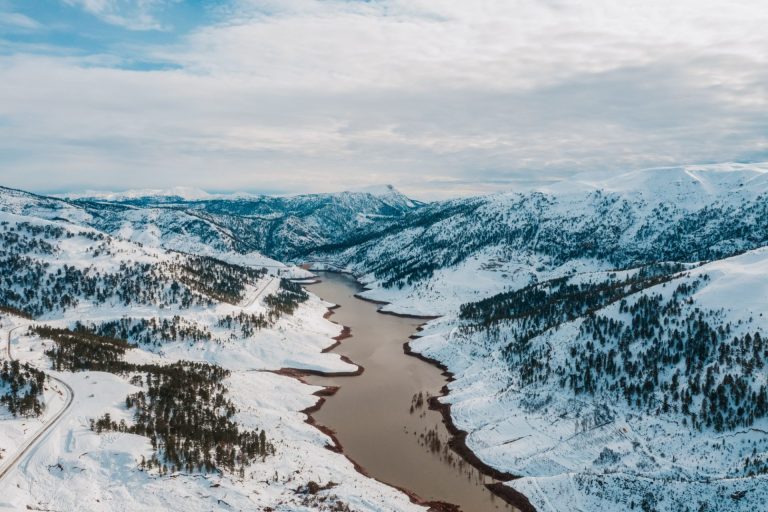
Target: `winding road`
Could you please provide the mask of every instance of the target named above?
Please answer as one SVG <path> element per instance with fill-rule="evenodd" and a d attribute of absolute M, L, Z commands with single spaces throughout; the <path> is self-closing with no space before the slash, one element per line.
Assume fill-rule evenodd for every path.
<path fill-rule="evenodd" d="M 19 449 L 15 456 L 9 459 L 0 460 L 0 486 L 5 478 L 21 461 L 25 456 L 30 455 L 33 450 L 44 438 L 51 430 L 54 426 L 58 424 L 64 415 L 70 408 L 74 399 L 74 392 L 70 385 L 57 377 L 47 373 L 49 379 L 54 381 L 60 385 L 64 389 L 67 394 L 65 405 L 51 417 L 44 421 L 41 429 L 32 437 L 25 441 Z M 256 291 L 253 296 L 243 308 L 251 307 L 264 293 L 277 277 L 272 277 L 261 289 Z M 6 353 L 9 360 L 13 361 L 11 346 L 12 336 L 13 332 L 19 329 L 27 327 L 27 325 L 22 325 L 11 328 L 7 333 L 6 346 Z"/>
<path fill-rule="evenodd" d="M 4 461 L 0 468 L 0 485 L 4 479 L 18 464 L 46 435 L 60 421 L 64 414 L 72 405 L 74 398 L 74 392 L 68 384 L 55 376 L 48 374 L 48 378 L 56 382 L 61 385 L 68 395 L 64 406 L 51 417 L 44 422 L 41 430 L 23 444 L 19 449 L 16 455 L 10 459 Z M 8 359 L 12 361 L 11 341 L 13 331 L 26 326 L 22 325 L 10 329 L 7 334 L 7 346 L 6 348 Z"/>
<path fill-rule="evenodd" d="M 7 460 L 0 460 L 0 485 L 4 479 L 19 463 L 26 455 L 30 454 L 32 450 L 61 419 L 71 406 L 74 399 L 74 391 L 66 382 L 52 375 L 47 374 L 49 379 L 61 385 L 67 394 L 65 405 L 50 418 L 45 421 L 40 431 L 24 443 L 19 449 L 15 456 Z M 254 304 L 264 293 L 274 281 L 277 277 L 272 277 L 263 287 L 255 292 L 253 296 L 243 308 L 247 308 Z M 12 335 L 15 330 L 26 327 L 28 325 L 22 325 L 11 328 L 7 333 L 6 350 L 8 360 L 13 361 L 11 346 Z"/>

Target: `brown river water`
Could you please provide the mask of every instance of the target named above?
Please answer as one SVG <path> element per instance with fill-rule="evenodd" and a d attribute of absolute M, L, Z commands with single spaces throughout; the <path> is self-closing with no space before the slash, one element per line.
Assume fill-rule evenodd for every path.
<path fill-rule="evenodd" d="M 424 500 L 445 502 L 459 506 L 463 512 L 492 512 L 517 510 L 486 489 L 485 484 L 496 482 L 467 463 L 446 445 L 450 437 L 439 412 L 427 408 L 426 397 L 438 395 L 446 380 L 437 367 L 404 353 L 403 345 L 425 320 L 380 314 L 377 305 L 354 297 L 362 288 L 351 276 L 319 271 L 321 282 L 308 286 L 310 290 L 327 301 L 339 305 L 331 319 L 350 328 L 352 337 L 345 339 L 332 351 L 346 356 L 365 369 L 362 375 L 349 377 L 307 377 L 305 381 L 317 385 L 341 387 L 313 416 L 318 423 L 334 431 L 346 455 L 362 467 L 371 476 L 381 481 L 411 491 Z M 418 398 L 420 392 L 423 398 L 421 404 Z"/>

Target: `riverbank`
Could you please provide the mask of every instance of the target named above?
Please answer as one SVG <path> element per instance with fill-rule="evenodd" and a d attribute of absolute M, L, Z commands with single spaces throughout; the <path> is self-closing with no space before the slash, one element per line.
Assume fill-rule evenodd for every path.
<path fill-rule="evenodd" d="M 489 490 L 522 512 L 537 512 L 530 502 L 527 497 L 502 483 L 520 477 L 499 470 L 483 462 L 466 444 L 467 433 L 456 426 L 451 415 L 451 405 L 440 401 L 440 398 L 448 396 L 449 392 L 448 384 L 455 380 L 454 376 L 445 365 L 437 360 L 413 351 L 410 346 L 410 341 L 403 344 L 404 353 L 422 360 L 442 370 L 442 374 L 448 382 L 441 389 L 440 396 L 430 397 L 428 404 L 431 409 L 441 413 L 444 425 L 453 436 L 449 442 L 452 449 L 461 456 L 470 464 L 483 473 L 499 481 L 491 484 L 486 484 Z M 413 339 L 419 337 L 414 335 Z"/>

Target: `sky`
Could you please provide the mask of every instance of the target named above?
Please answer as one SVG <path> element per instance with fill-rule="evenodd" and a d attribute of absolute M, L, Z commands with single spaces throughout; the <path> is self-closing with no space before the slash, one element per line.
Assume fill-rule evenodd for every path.
<path fill-rule="evenodd" d="M 621 172 L 647 167 L 698 163 L 767 161 L 768 153 L 768 5 L 764 0 L 255 0 L 0 0 L 0 184 L 45 193 L 187 186 L 215 192 L 244 191 L 280 194 L 335 191 L 389 182 L 412 196 L 426 199 L 517 189 L 560 180 L 584 171 Z"/>

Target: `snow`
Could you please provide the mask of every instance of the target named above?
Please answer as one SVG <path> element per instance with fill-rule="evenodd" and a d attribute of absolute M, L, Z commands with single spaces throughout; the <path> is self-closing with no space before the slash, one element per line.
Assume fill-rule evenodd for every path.
<path fill-rule="evenodd" d="M 556 195 L 570 195 L 599 190 L 606 192 L 641 196 L 657 201 L 683 200 L 690 206 L 695 203 L 699 205 L 708 200 L 733 193 L 757 195 L 768 191 L 768 162 L 747 164 L 730 163 L 690 165 L 641 169 L 622 173 L 586 173 L 578 174 L 565 181 L 535 188 L 536 190 Z"/>
<path fill-rule="evenodd" d="M 624 278 L 634 271 L 615 271 L 608 262 L 578 257 L 558 266 L 530 249 L 486 244 L 457 263 L 439 266 L 425 279 L 388 287 L 369 270 L 395 261 L 414 262 L 449 260 L 465 232 L 471 241 L 472 220 L 514 223 L 520 218 L 521 193 L 503 193 L 481 198 L 478 216 L 451 216 L 429 228 L 408 228 L 336 254 L 320 255 L 314 268 L 338 266 L 358 276 L 368 289 L 361 296 L 386 303 L 382 310 L 435 317 L 411 344 L 413 350 L 444 363 L 454 375 L 447 398 L 456 427 L 468 432 L 467 444 L 483 461 L 496 468 L 523 476 L 508 483 L 528 497 L 538 510 L 569 511 L 648 509 L 653 510 L 762 510 L 768 498 L 768 477 L 734 478 L 754 447 L 761 456 L 768 454 L 768 420 L 760 419 L 748 429 L 718 433 L 708 429 L 701 432 L 682 425 L 682 415 L 645 415 L 620 403 L 572 396 L 557 385 L 520 388 L 495 345 L 482 333 L 469 337 L 457 335 L 459 305 L 556 277 L 570 276 L 574 283 L 606 278 L 608 273 Z M 696 212 L 716 205 L 726 212 L 747 211 L 764 201 L 768 180 L 768 163 L 695 165 L 637 171 L 615 176 L 583 175 L 569 182 L 543 188 L 544 195 L 525 197 L 546 205 L 530 214 L 543 215 L 541 222 L 562 219 L 574 231 L 594 229 L 593 205 L 614 205 L 602 215 L 621 229 L 618 245 L 649 243 L 636 235 L 646 225 L 661 230 L 687 212 Z M 768 326 L 768 248 L 763 247 L 697 267 L 691 262 L 688 282 L 705 273 L 710 279 L 693 294 L 688 310 L 718 311 L 718 322 L 734 325 L 734 335 L 758 331 L 765 333 Z M 561 325 L 531 342 L 553 345 L 553 366 L 568 359 L 567 347 L 579 338 L 580 320 Z M 606 425 L 584 425 L 589 412 L 607 404 L 614 419 Z M 419 244 L 421 237 L 445 243 L 444 253 Z M 617 454 L 618 463 L 602 463 L 599 458 L 606 447 Z M 675 286 L 658 286 L 643 292 L 668 297 Z M 768 376 L 761 370 L 750 377 L 755 386 L 767 382 Z M 610 318 L 619 318 L 618 308 L 609 306 L 598 312 Z M 733 239 L 723 252 L 737 252 L 743 241 Z M 531 401 L 551 399 L 540 409 L 530 407 Z M 509 336 L 503 331 L 497 335 L 502 340 Z"/>
<path fill-rule="evenodd" d="M 59 197 L 74 199 L 99 199 L 107 201 L 115 201 L 155 197 L 178 197 L 187 200 L 203 200 L 215 197 L 204 190 L 189 187 L 177 186 L 167 189 L 132 189 L 119 192 L 108 191 L 88 190 L 78 193 L 74 193 L 60 194 Z"/>
<path fill-rule="evenodd" d="M 624 278 L 634 270 L 614 271 L 606 261 L 578 257 L 557 265 L 537 252 L 501 244 L 484 245 L 457 263 L 438 267 L 428 279 L 385 288 L 371 271 L 371 262 L 389 262 L 395 255 L 422 256 L 416 243 L 425 231 L 411 227 L 369 244 L 363 257 L 354 260 L 358 247 L 312 266 L 352 272 L 368 287 L 362 297 L 385 302 L 384 311 L 440 317 L 429 322 L 411 348 L 446 364 L 455 377 L 447 397 L 456 426 L 468 432 L 467 445 L 489 465 L 522 476 L 507 484 L 524 493 L 539 511 L 705 510 L 761 511 L 768 500 L 768 477 L 733 477 L 753 448 L 768 454 L 768 419 L 758 420 L 752 427 L 730 432 L 694 431 L 681 425 L 682 415 L 649 415 L 599 397 L 574 396 L 558 386 L 521 387 L 494 344 L 482 335 L 461 336 L 457 312 L 460 305 L 552 278 L 570 276 L 574 283 L 603 279 L 608 272 Z M 252 466 L 246 479 L 181 475 L 163 479 L 138 471 L 135 463 L 148 449 L 145 439 L 122 435 L 96 436 L 87 429 L 87 419 L 111 410 L 117 418 L 126 414 L 121 401 L 131 387 L 120 377 L 92 373 L 62 374 L 80 400 L 35 454 L 4 481 L 6 509 L 12 510 L 33 503 L 43 509 L 53 503 L 73 504 L 80 495 L 87 510 L 114 509 L 118 499 L 123 510 L 164 509 L 206 510 L 224 508 L 220 499 L 237 509 L 306 510 L 292 490 L 309 480 L 341 482 L 331 491 L 358 510 L 419 510 L 400 493 L 356 473 L 347 459 L 324 448 L 329 438 L 306 423 L 301 410 L 315 403 L 317 389 L 271 371 L 286 367 L 332 372 L 355 370 L 333 353 L 321 354 L 340 327 L 322 318 L 327 304 L 314 296 L 294 315 L 248 339 L 232 338 L 214 323 L 218 316 L 237 311 L 263 312 L 261 300 L 184 311 L 83 304 L 66 315 L 45 320 L 65 326 L 76 320 L 180 315 L 210 329 L 222 343 L 166 343 L 157 351 L 145 347 L 130 352 L 128 360 L 169 362 L 184 359 L 213 362 L 231 369 L 231 397 L 241 409 L 237 420 L 254 428 L 264 426 L 277 441 L 278 456 Z M 651 168 L 617 175 L 584 174 L 564 183 L 540 187 L 540 210 L 515 210 L 523 195 L 506 193 L 481 198 L 480 218 L 512 225 L 524 216 L 543 212 L 541 222 L 566 219 L 574 229 L 587 232 L 595 227 L 588 208 L 607 205 L 603 214 L 621 234 L 616 244 L 628 244 L 647 223 L 660 227 L 683 214 L 717 204 L 734 209 L 768 192 L 768 164 L 727 164 Z M 689 307 L 715 311 L 739 333 L 768 329 L 768 247 L 698 266 L 690 264 L 688 282 L 705 273 L 710 279 L 694 293 Z M 307 279 L 311 273 L 253 253 L 245 254 L 166 228 L 178 220 L 161 218 L 168 213 L 147 208 L 127 213 L 114 241 L 116 256 L 95 259 L 103 269 L 125 260 L 159 260 L 169 257 L 165 249 L 216 256 L 233 263 L 267 267 L 271 274 L 248 288 L 249 298 L 271 289 L 276 272 Z M 88 214 L 68 203 L 41 199 L 2 189 L 3 219 L 14 223 L 35 216 L 87 224 Z M 580 319 L 539 335 L 531 343 L 552 345 L 552 364 L 568 360 L 568 349 L 579 337 Z M 0 418 L 0 445 L 6 457 L 30 435 L 33 421 Z M 85 240 L 68 240 L 51 263 L 92 264 Z M 20 336 L 18 355 L 43 368 L 46 364 L 39 339 Z M 441 222 L 435 240 L 443 242 L 467 227 L 454 217 Z M 608 407 L 612 420 L 598 425 L 588 420 L 597 407 Z M 400 193 L 387 186 L 361 192 L 387 198 Z M 669 295 L 673 287 L 660 285 L 642 293 Z M 598 312 L 610 318 L 622 317 L 615 304 Z M 765 372 L 754 373 L 754 383 L 766 382 Z M 358 215 L 358 225 L 370 224 L 369 216 Z M 52 411 L 58 396 L 46 394 Z M 655 212 L 658 205 L 669 205 L 671 209 Z M 60 461 L 62 471 L 47 468 Z M 612 193 L 615 203 L 601 201 Z M 606 447 L 617 458 L 604 457 Z"/>
<path fill-rule="evenodd" d="M 381 199 L 388 204 L 395 206 L 396 205 L 403 205 L 409 208 L 414 208 L 416 204 L 400 192 L 391 184 L 376 184 L 353 189 L 349 192 L 357 192 L 370 194 Z"/>
<path fill-rule="evenodd" d="M 319 388 L 273 372 L 288 367 L 326 372 L 354 372 L 357 367 L 321 350 L 331 344 L 342 328 L 323 317 L 330 305 L 313 295 L 289 316 L 245 339 L 239 334 L 233 339 L 215 321 L 223 315 L 240 312 L 257 313 L 265 311 L 264 298 L 276 290 L 279 282 L 273 270 L 258 282 L 247 285 L 247 298 L 239 305 L 218 303 L 213 306 L 179 309 L 175 306 L 160 309 L 147 305 L 92 304 L 84 300 L 66 313 L 48 313 L 41 323 L 56 326 L 72 326 L 75 321 L 98 321 L 125 317 L 168 318 L 178 315 L 210 330 L 217 341 L 194 343 L 181 341 L 129 350 L 125 358 L 129 362 L 169 363 L 182 359 L 216 363 L 232 371 L 227 383 L 230 399 L 240 408 L 236 419 L 246 428 L 264 428 L 278 453 L 248 466 L 244 479 L 234 475 L 176 474 L 164 477 L 138 469 L 142 456 L 149 458 L 152 452 L 148 438 L 120 433 L 96 434 L 89 429 L 89 421 L 109 412 L 115 420 L 133 420 L 125 405 L 125 396 L 137 390 L 125 377 L 102 372 L 54 372 L 44 351 L 51 344 L 19 328 L 12 337 L 12 352 L 22 362 L 28 362 L 69 384 L 75 394 L 72 404 L 0 483 L 0 510 L 40 509 L 106 511 L 178 510 L 186 512 L 216 510 L 258 510 L 295 511 L 315 509 L 319 506 L 295 490 L 312 480 L 322 484 L 333 482 L 340 484 L 319 494 L 361 511 L 424 511 L 401 492 L 358 473 L 347 458 L 326 448 L 331 442 L 328 436 L 306 422 L 307 416 L 301 411 L 315 404 Z M 94 266 L 100 270 L 114 268 L 124 261 L 166 262 L 176 254 L 118 238 L 108 238 L 111 254 L 95 257 L 88 252 L 90 240 L 76 235 L 58 240 L 56 254 L 38 256 L 54 265 Z M 46 410 L 40 419 L 11 418 L 4 410 L 0 415 L 0 465 L 12 459 L 24 445 L 64 403 L 53 381 L 44 395 Z M 75 233 L 90 229 L 1 211 L 0 221 L 59 224 Z M 31 322 L 3 314 L 0 337 L 4 344 L 8 330 Z M 267 261 L 254 254 L 254 267 Z M 237 255 L 238 261 L 247 262 L 247 255 Z M 292 269 L 300 276 L 308 275 L 307 271 Z"/>
<path fill-rule="evenodd" d="M 455 381 L 449 385 L 450 393 L 444 401 L 452 404 L 452 416 L 457 427 L 468 432 L 467 445 L 489 465 L 524 477 L 508 484 L 525 494 L 540 511 L 576 510 L 622 510 L 633 501 L 639 506 L 644 495 L 651 492 L 659 502 L 655 510 L 681 510 L 685 505 L 696 511 L 700 503 L 709 503 L 709 510 L 758 510 L 768 497 L 768 478 L 764 475 L 751 479 L 730 477 L 731 471 L 739 469 L 745 456 L 756 446 L 759 453 L 768 451 L 768 419 L 760 419 L 750 428 L 735 432 L 694 431 L 675 420 L 638 413 L 620 403 L 607 404 L 614 412 L 614 422 L 584 429 L 578 418 L 600 402 L 599 397 L 592 399 L 571 397 L 561 388 L 518 388 L 503 359 L 483 346 L 479 338 L 456 338 L 457 319 L 452 313 L 427 324 L 418 339 L 411 342 L 412 350 L 442 361 L 455 375 Z M 688 307 L 725 311 L 722 321 L 744 326 L 744 333 L 768 327 L 768 264 L 768 249 L 763 248 L 741 255 L 707 264 L 691 270 L 689 280 L 707 274 L 711 279 L 693 295 L 694 302 Z M 578 337 L 580 320 L 564 324 L 539 338 L 554 346 L 565 346 Z M 619 463 L 602 466 L 596 462 L 606 446 L 620 455 Z M 534 412 L 525 404 L 548 397 L 548 406 Z M 670 295 L 673 286 L 659 285 L 646 292 Z M 614 304 L 599 313 L 611 317 L 619 314 Z M 750 491 L 737 501 L 729 496 L 745 489 Z M 757 385 L 767 380 L 763 373 L 753 376 Z M 554 352 L 555 357 L 566 356 L 567 350 Z M 578 279 L 592 279 L 589 275 L 577 275 Z"/>

